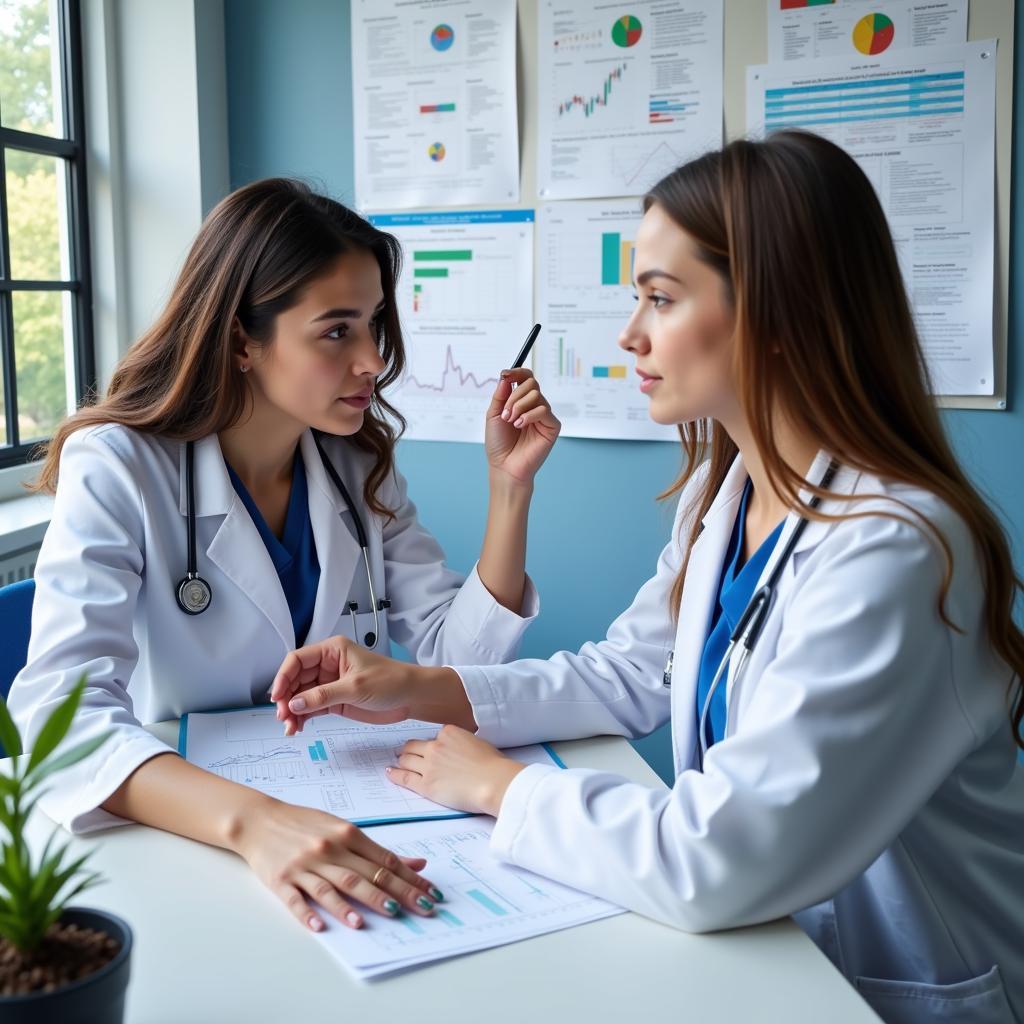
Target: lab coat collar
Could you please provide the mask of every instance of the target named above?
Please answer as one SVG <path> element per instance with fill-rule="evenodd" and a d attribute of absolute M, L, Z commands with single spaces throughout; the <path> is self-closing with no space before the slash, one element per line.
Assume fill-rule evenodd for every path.
<path fill-rule="evenodd" d="M 197 517 L 224 515 L 228 513 L 236 497 L 227 470 L 217 434 L 212 434 L 195 442 L 194 449 L 194 474 L 196 510 Z M 182 516 L 187 516 L 186 461 L 186 444 L 183 440 L 179 445 L 179 510 Z"/>

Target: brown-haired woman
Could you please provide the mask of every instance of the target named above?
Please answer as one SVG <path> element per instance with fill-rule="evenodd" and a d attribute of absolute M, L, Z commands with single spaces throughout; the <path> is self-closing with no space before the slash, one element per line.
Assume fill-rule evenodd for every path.
<path fill-rule="evenodd" d="M 332 640 L 285 660 L 272 694 L 284 703 L 303 687 L 295 666 L 324 655 L 345 661 L 337 682 L 301 696 L 307 713 L 326 703 L 362 704 L 380 717 L 396 706 L 449 723 L 434 742 L 409 744 L 390 773 L 394 781 L 449 805 L 497 816 L 491 849 L 502 857 L 688 931 L 711 931 L 793 915 L 886 1021 L 1008 1024 L 1024 1019 L 1024 771 L 1014 747 L 1022 741 L 1024 638 L 1011 617 L 1018 586 L 1004 532 L 955 460 L 926 387 L 922 355 L 887 222 L 868 178 L 843 150 L 809 133 L 781 132 L 761 142 L 738 141 L 672 172 L 649 193 L 636 245 L 637 307 L 619 341 L 633 356 L 655 421 L 680 424 L 687 457 L 675 527 L 654 575 L 601 642 L 542 661 L 457 669 L 405 667 Z M 646 735 L 671 717 L 677 776 L 672 790 L 652 790 L 607 773 L 516 765 L 490 746 L 604 734 Z M 727 647 L 750 602 L 770 580 L 773 595 L 753 649 Z"/>
<path fill-rule="evenodd" d="M 56 491 L 52 520 L 38 558 L 29 662 L 14 682 L 9 704 L 30 742 L 51 710 L 84 672 L 90 681 L 72 731 L 72 742 L 113 734 L 96 753 L 65 774 L 41 806 L 74 832 L 135 820 L 237 851 L 308 927 L 324 927 L 307 902 L 311 897 L 353 928 L 363 923 L 356 903 L 383 914 L 432 912 L 440 893 L 418 873 L 424 860 L 402 861 L 346 822 L 322 811 L 287 804 L 187 763 L 140 725 L 196 711 L 265 702 L 271 679 L 286 651 L 339 632 L 381 650 L 394 640 L 424 664 L 510 659 L 538 605 L 524 570 L 526 525 L 533 480 L 560 428 L 528 370 L 503 373 L 485 418 L 491 501 L 480 560 L 467 580 L 446 568 L 439 545 L 421 525 L 393 460 L 399 417 L 381 392 L 401 374 L 405 358 L 394 295 L 401 253 L 396 241 L 346 208 L 295 181 L 271 178 L 240 189 L 218 204 L 201 227 L 162 316 L 121 360 L 105 398 L 73 415 L 58 429 L 46 455 L 39 486 Z"/>

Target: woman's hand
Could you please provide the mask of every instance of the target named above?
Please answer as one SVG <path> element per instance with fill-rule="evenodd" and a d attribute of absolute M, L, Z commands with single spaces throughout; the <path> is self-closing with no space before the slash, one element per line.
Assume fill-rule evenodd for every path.
<path fill-rule="evenodd" d="M 244 858 L 263 883 L 283 901 L 295 917 L 315 932 L 323 929 L 326 923 L 310 904 L 311 899 L 348 927 L 361 928 L 364 919 L 354 902 L 392 919 L 404 909 L 429 917 L 443 894 L 418 872 L 427 862 L 421 858 L 401 858 L 373 842 L 357 827 L 326 812 L 295 806 L 268 798 L 240 819 L 230 848 Z"/>
<path fill-rule="evenodd" d="M 277 718 L 285 723 L 285 734 L 289 736 L 302 731 L 302 724 L 307 718 L 330 713 L 374 724 L 388 724 L 409 719 L 410 666 L 380 654 L 376 654 L 343 636 L 335 636 L 296 650 L 286 656 L 272 684 L 270 697 L 277 705 Z"/>
<path fill-rule="evenodd" d="M 403 747 L 398 760 L 398 766 L 385 769 L 392 781 L 420 795 L 458 810 L 488 814 L 496 817 L 509 784 L 525 766 L 505 756 L 487 742 L 454 725 L 445 725 L 432 741 L 410 740 Z"/>
<path fill-rule="evenodd" d="M 456 722 L 472 729 L 477 726 L 459 675 L 450 668 L 416 666 L 374 653 L 343 636 L 335 636 L 291 652 L 284 660 L 272 684 L 270 697 L 277 705 L 277 718 L 285 723 L 285 734 L 289 736 L 301 731 L 305 719 L 330 713 L 373 724 L 389 724 L 413 718 L 437 722 Z"/>
<path fill-rule="evenodd" d="M 486 415 L 485 430 L 485 447 L 492 477 L 497 474 L 507 482 L 517 485 L 532 485 L 533 478 L 545 460 L 559 433 L 561 426 L 541 392 L 537 381 L 529 369 L 522 368 L 503 371 Z"/>

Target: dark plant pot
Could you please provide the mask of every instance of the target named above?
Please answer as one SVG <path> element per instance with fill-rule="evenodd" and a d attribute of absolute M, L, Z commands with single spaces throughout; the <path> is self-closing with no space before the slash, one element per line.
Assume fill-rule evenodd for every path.
<path fill-rule="evenodd" d="M 0 1021 L 9 1024 L 123 1024 L 125 996 L 129 979 L 132 933 L 127 923 L 115 915 L 85 908 L 67 908 L 61 916 L 61 922 L 102 931 L 121 942 L 121 948 L 114 958 L 98 971 L 58 990 L 13 996 L 0 996 Z"/>

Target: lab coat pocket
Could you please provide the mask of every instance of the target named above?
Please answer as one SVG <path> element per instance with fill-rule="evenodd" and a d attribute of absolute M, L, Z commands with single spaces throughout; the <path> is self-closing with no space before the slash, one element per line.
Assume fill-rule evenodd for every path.
<path fill-rule="evenodd" d="M 1009 1002 L 997 964 L 984 975 L 953 984 L 941 985 L 860 977 L 855 978 L 856 988 L 872 1009 L 888 1024 L 1015 1024 L 1019 1024 Z"/>
<path fill-rule="evenodd" d="M 375 650 L 381 653 L 388 654 L 389 650 L 386 610 L 381 610 L 376 618 L 372 612 L 356 612 L 354 617 L 346 611 L 339 619 L 337 625 L 337 633 L 354 640 L 361 645 Z M 375 630 L 379 624 L 380 634 L 375 645 L 373 640 L 376 635 Z"/>

